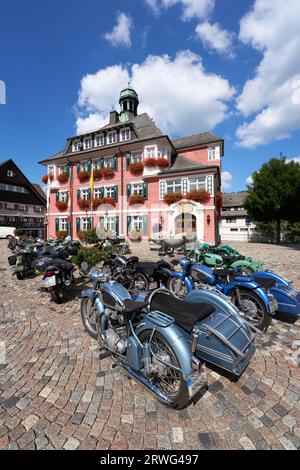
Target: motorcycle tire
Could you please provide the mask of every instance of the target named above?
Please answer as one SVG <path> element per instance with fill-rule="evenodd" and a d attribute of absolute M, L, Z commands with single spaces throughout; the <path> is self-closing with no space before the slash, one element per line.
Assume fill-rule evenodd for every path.
<path fill-rule="evenodd" d="M 171 291 L 174 296 L 181 299 L 185 297 L 187 293 L 187 289 L 183 281 L 178 278 L 173 277 L 169 277 L 167 281 L 167 288 Z M 178 289 L 176 289 L 176 283 L 180 284 L 180 293 L 178 293 Z"/>
<path fill-rule="evenodd" d="M 250 301 L 255 304 L 260 310 L 260 314 L 259 312 L 260 317 L 258 321 L 259 322 L 251 322 L 251 320 L 247 320 L 251 323 L 257 328 L 262 331 L 265 332 L 268 328 L 272 322 L 272 318 L 266 310 L 265 306 L 262 300 L 256 294 L 249 290 L 243 289 L 239 289 L 241 299 L 243 300 Z M 240 308 L 238 305 L 237 301 L 235 298 L 234 302 L 238 308 Z"/>
<path fill-rule="evenodd" d="M 176 409 L 182 409 L 188 406 L 191 402 L 186 381 L 184 380 L 180 371 L 176 371 L 178 378 L 178 390 L 173 394 L 168 394 L 170 401 L 170 407 Z M 138 336 L 141 343 L 149 342 L 149 341 L 152 336 L 152 340 L 161 342 L 173 356 L 174 365 L 181 369 L 181 362 L 179 358 L 173 350 L 172 346 L 165 337 L 155 330 L 154 334 L 152 330 L 145 330 Z M 159 382 L 160 378 L 159 373 L 151 379 L 152 384 L 155 380 Z M 158 382 L 158 384 L 154 382 L 154 383 L 158 388 L 162 389 Z M 162 384 L 164 384 L 164 380 L 162 380 Z M 164 393 L 167 392 L 163 389 Z"/>
<path fill-rule="evenodd" d="M 59 286 L 60 287 L 55 287 L 51 292 L 51 297 L 54 302 L 58 304 L 59 304 L 63 303 L 65 296 L 65 292 L 63 287 Z"/>
<path fill-rule="evenodd" d="M 24 280 L 25 278 L 25 272 L 23 271 L 19 271 L 21 272 L 17 272 L 16 275 L 17 279 L 20 280 Z"/>
<path fill-rule="evenodd" d="M 94 310 L 92 305 L 91 302 L 90 298 L 86 297 L 83 297 L 81 301 L 81 316 L 84 327 L 87 332 L 93 339 L 97 339 L 98 333 L 97 334 L 97 330 L 96 319 L 94 322 L 91 316 L 91 310 Z"/>
<path fill-rule="evenodd" d="M 143 291 L 148 291 L 149 289 L 149 282 L 146 275 L 142 272 L 136 272 L 134 275 L 134 279 L 131 286 L 129 286 L 133 289 L 135 289 Z M 139 283 L 139 286 L 137 287 L 136 288 L 136 283 Z"/>

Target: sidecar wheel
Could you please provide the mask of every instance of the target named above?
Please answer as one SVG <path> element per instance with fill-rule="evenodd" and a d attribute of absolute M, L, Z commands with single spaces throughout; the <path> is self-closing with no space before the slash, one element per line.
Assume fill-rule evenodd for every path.
<path fill-rule="evenodd" d="M 270 325 L 272 321 L 272 317 L 268 313 L 263 302 L 257 295 L 250 291 L 244 289 L 240 289 L 240 295 L 242 303 L 242 307 L 237 304 L 237 299 L 234 300 L 234 302 L 238 307 L 239 309 L 243 311 L 243 306 L 249 311 L 245 311 L 245 315 L 249 315 L 248 321 L 254 325 L 257 328 L 262 331 L 266 331 Z M 253 309 L 253 314 L 251 313 L 251 309 Z M 254 313 L 254 308 L 256 309 Z"/>
<path fill-rule="evenodd" d="M 152 376 L 150 380 L 153 384 L 167 394 L 170 400 L 170 407 L 176 409 L 182 409 L 189 405 L 190 399 L 187 385 L 185 380 L 183 380 L 181 372 L 177 371 L 170 367 L 164 366 L 159 366 L 159 363 L 152 359 L 153 362 L 158 365 L 157 373 Z M 152 330 L 145 330 L 139 335 L 139 339 L 142 343 L 149 342 L 151 337 L 151 347 L 154 351 L 156 355 L 160 355 L 166 359 L 167 355 L 169 360 L 176 367 L 181 368 L 180 360 L 175 353 L 171 345 L 166 338 L 156 331 L 152 335 Z"/>
<path fill-rule="evenodd" d="M 84 327 L 87 332 L 93 339 L 97 339 L 97 331 L 95 313 L 91 300 L 87 297 L 86 297 L 81 300 L 81 316 Z"/>

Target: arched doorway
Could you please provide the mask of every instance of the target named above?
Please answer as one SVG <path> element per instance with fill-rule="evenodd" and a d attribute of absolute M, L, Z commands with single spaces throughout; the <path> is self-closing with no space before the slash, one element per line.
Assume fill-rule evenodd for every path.
<path fill-rule="evenodd" d="M 188 213 L 184 213 L 184 212 L 176 216 L 175 221 L 175 234 L 179 234 L 184 232 L 188 234 L 194 235 L 197 231 L 197 220 L 195 215 Z"/>

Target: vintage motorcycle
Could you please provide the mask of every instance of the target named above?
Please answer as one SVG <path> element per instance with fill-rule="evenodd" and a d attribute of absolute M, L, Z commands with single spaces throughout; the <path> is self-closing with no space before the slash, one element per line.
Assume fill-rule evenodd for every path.
<path fill-rule="evenodd" d="M 213 273 L 210 269 L 202 265 L 193 264 L 190 259 L 183 258 L 178 261 L 183 271 L 176 271 L 173 265 L 163 260 L 158 263 L 153 272 L 153 278 L 158 285 L 163 283 L 176 297 L 183 298 L 195 288 L 202 289 L 204 283 L 209 284 L 230 298 L 233 303 L 237 306 L 243 316 L 257 328 L 263 331 L 267 329 L 271 322 L 273 316 L 278 307 L 276 300 L 273 295 L 268 292 L 251 278 L 242 276 L 234 275 L 227 284 L 222 284 L 215 275 L 210 277 L 205 273 Z M 221 269 L 219 272 L 221 277 Z"/>
<path fill-rule="evenodd" d="M 151 278 L 147 272 L 143 267 L 139 265 L 139 257 L 133 256 L 127 258 L 118 254 L 110 253 L 107 259 L 103 262 L 102 271 L 104 274 L 108 275 L 113 279 L 119 282 L 124 285 L 127 289 L 132 290 L 142 290 L 147 291 L 151 282 Z"/>
<path fill-rule="evenodd" d="M 91 289 L 84 290 L 81 295 L 81 314 L 83 323 L 89 335 L 95 339 L 100 339 L 101 345 L 110 350 L 127 356 L 125 368 L 131 367 L 138 381 L 137 371 L 142 370 L 145 363 L 144 346 L 142 339 L 146 337 L 149 342 L 153 338 L 162 335 L 167 341 L 170 347 L 177 347 L 176 351 L 187 351 L 186 344 L 191 347 L 192 352 L 201 363 L 207 362 L 217 367 L 222 373 L 229 372 L 232 378 L 237 379 L 248 365 L 255 351 L 255 335 L 260 332 L 241 317 L 237 308 L 220 292 L 209 289 L 200 291 L 196 290 L 188 294 L 184 300 L 176 298 L 171 292 L 164 288 L 158 288 L 149 293 L 142 292 L 130 294 L 123 286 L 115 281 L 106 281 L 107 277 L 98 270 L 94 269 L 89 274 L 93 284 Z M 151 383 L 162 380 L 163 393 L 168 393 L 166 387 L 170 387 L 168 382 L 172 377 L 172 370 L 159 369 L 159 377 L 148 377 Z M 163 360 L 162 366 L 172 365 L 171 357 L 165 350 L 152 358 L 152 365 Z M 135 312 L 133 317 L 126 316 L 130 312 Z M 174 405 L 178 405 L 176 394 Z M 156 350 L 154 345 L 152 351 Z M 186 343 L 182 342 L 185 338 Z"/>
<path fill-rule="evenodd" d="M 38 291 L 45 292 L 49 292 L 53 301 L 59 304 L 63 302 L 65 297 L 65 288 L 70 286 L 74 281 L 74 276 L 75 266 L 68 261 L 61 259 L 53 259 L 49 258 L 48 260 L 44 260 L 43 267 L 44 271 L 43 276 L 45 287 L 41 287 Z"/>

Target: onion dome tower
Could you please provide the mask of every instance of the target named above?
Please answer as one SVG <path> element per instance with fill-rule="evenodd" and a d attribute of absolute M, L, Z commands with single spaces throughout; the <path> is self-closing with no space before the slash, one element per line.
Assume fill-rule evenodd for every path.
<path fill-rule="evenodd" d="M 120 93 L 119 103 L 120 105 L 120 121 L 122 122 L 126 122 L 130 120 L 136 116 L 137 114 L 137 110 L 139 102 L 138 97 L 138 95 L 134 89 L 128 83 L 128 87 L 124 88 Z"/>

